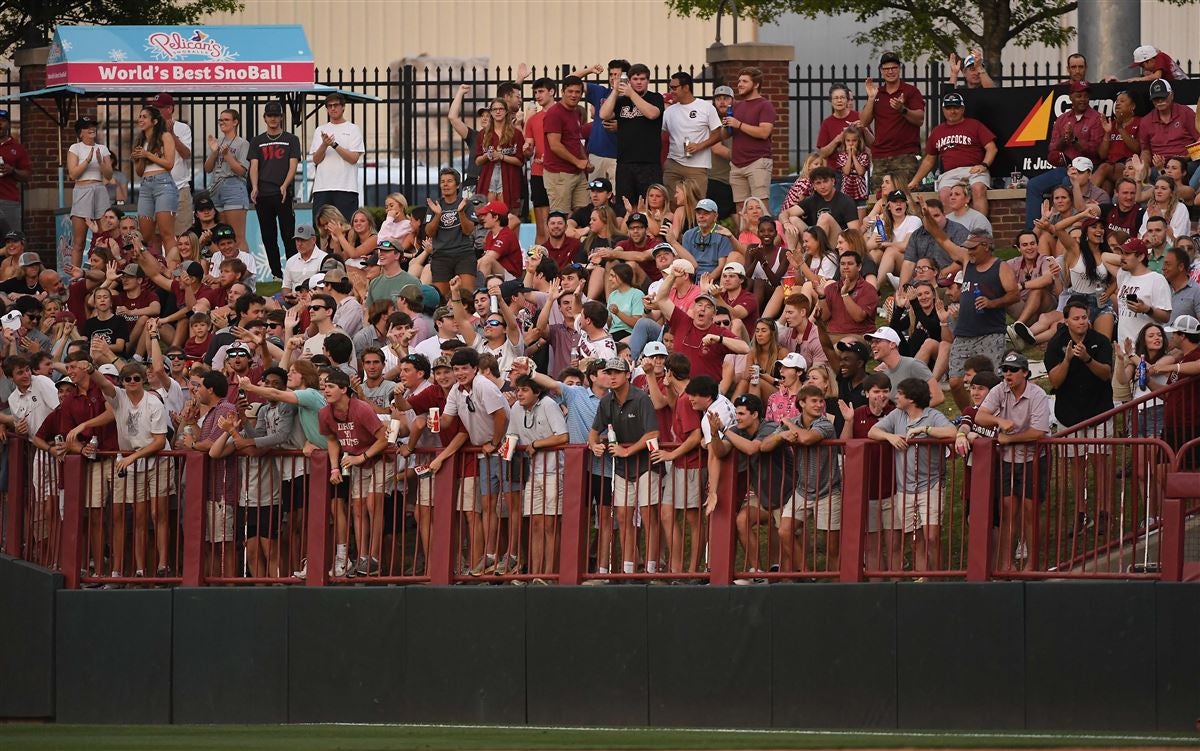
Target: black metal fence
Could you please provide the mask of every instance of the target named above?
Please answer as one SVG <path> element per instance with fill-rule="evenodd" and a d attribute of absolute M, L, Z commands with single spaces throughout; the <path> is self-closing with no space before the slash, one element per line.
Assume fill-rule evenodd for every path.
<path fill-rule="evenodd" d="M 345 116 L 362 128 L 367 146 L 362 174 L 364 203 L 381 206 L 387 193 L 402 192 L 412 201 L 421 201 L 436 190 L 438 168 L 449 165 L 461 168 L 470 157 L 465 143 L 453 131 L 445 116 L 460 86 L 466 84 L 462 116 L 473 127 L 476 109 L 486 106 L 499 84 L 515 78 L 514 68 L 432 67 L 401 66 L 394 68 L 316 70 L 317 83 L 376 98 L 380 101 L 351 101 Z M 787 103 L 791 124 L 788 134 L 790 169 L 795 170 L 812 150 L 820 123 L 828 112 L 828 90 L 835 82 L 847 85 L 860 108 L 865 98 L 864 79 L 877 74 L 873 66 L 794 65 L 790 71 Z M 270 95 L 230 93 L 180 96 L 178 117 L 193 128 L 193 179 L 198 190 L 208 183 L 203 170 L 207 135 L 216 134 L 217 114 L 228 107 L 242 114 L 242 135 L 249 137 L 260 129 L 262 107 Z M 103 127 L 100 137 L 119 157 L 130 149 L 140 96 L 114 95 L 100 98 L 98 115 Z M 1011 64 L 995 79 L 1003 86 L 1053 85 L 1068 77 L 1062 63 Z M 948 83 L 948 71 L 942 62 L 905 66 L 902 76 L 934 101 Z M 651 88 L 665 92 L 671 74 L 684 69 L 696 79 L 695 95 L 709 99 L 716 84 L 710 67 L 670 65 L 651 68 Z M 302 100 L 289 124 L 307 152 L 313 129 L 323 120 L 318 97 Z M 532 66 L 524 92 L 529 98 L 529 83 L 542 75 L 558 80 L 572 71 L 567 65 Z M 15 75 L 0 74 L 0 91 L 15 92 L 19 85 Z M 311 167 L 302 164 L 299 197 L 306 198 Z M 927 127 L 935 125 L 941 109 L 926 107 Z M 120 165 L 129 180 L 132 176 L 127 158 Z M 1183 63 L 1189 74 L 1193 74 L 1193 61 Z"/>

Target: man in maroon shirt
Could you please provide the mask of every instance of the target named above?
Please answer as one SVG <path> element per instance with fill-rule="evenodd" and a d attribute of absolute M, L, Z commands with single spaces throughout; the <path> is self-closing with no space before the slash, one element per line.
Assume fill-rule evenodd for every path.
<path fill-rule="evenodd" d="M 860 115 L 852 106 L 852 94 L 847 86 L 841 83 L 832 85 L 829 95 L 832 112 L 821 123 L 816 142 L 819 155 L 828 159 L 842 142 L 842 134 L 846 128 L 859 123 Z M 873 134 L 868 130 L 862 130 L 867 147 L 873 143 Z"/>
<path fill-rule="evenodd" d="M 915 86 L 900 80 L 901 66 L 899 57 L 893 52 L 885 52 L 881 57 L 879 69 L 884 85 L 880 86 L 869 76 L 865 82 L 867 100 L 860 117 L 859 126 L 866 130 L 874 120 L 876 124 L 874 143 L 872 147 L 872 192 L 879 189 L 883 174 L 892 175 L 898 184 L 907 184 L 915 173 L 920 152 L 920 129 L 924 119 L 925 102 L 922 94 Z"/>
<path fill-rule="evenodd" d="M 1114 191 L 1114 202 L 1101 204 L 1101 220 L 1104 224 L 1106 232 L 1122 231 L 1135 238 L 1139 233 L 1145 209 L 1137 203 L 1138 186 L 1136 181 L 1130 178 L 1123 178 L 1117 182 Z"/>
<path fill-rule="evenodd" d="M 1102 116 L 1090 106 L 1089 84 L 1085 81 L 1073 81 L 1068 87 L 1072 108 L 1055 119 L 1049 140 L 1047 160 L 1056 167 L 1030 179 L 1026 189 L 1026 210 L 1025 231 L 1032 231 L 1034 219 L 1040 216 L 1040 208 L 1044 195 L 1057 186 L 1068 184 L 1067 168 L 1076 157 L 1085 156 L 1094 164 L 1099 163 L 1099 147 L 1105 136 Z"/>
<path fill-rule="evenodd" d="M 830 281 L 818 295 L 818 317 L 823 321 L 831 339 L 836 341 L 850 334 L 866 334 L 874 331 L 875 312 L 878 305 L 878 292 L 862 275 L 862 258 L 856 251 L 844 251 L 839 258 L 840 280 Z"/>
<path fill-rule="evenodd" d="M 570 212 L 585 205 L 588 201 L 587 184 L 587 175 L 591 167 L 584 149 L 582 124 L 577 108 L 585 90 L 583 80 L 576 76 L 566 76 L 562 82 L 562 98 L 544 111 L 543 126 L 547 149 L 543 162 L 543 178 L 551 209 L 558 209 Z"/>
<path fill-rule="evenodd" d="M 483 241 L 483 255 L 478 262 L 478 269 L 485 275 L 499 275 L 505 278 L 518 278 L 523 276 L 522 266 L 524 261 L 521 247 L 516 235 L 508 225 L 509 211 L 507 205 L 500 201 L 492 201 L 477 211 L 477 215 L 487 231 Z"/>
<path fill-rule="evenodd" d="M 733 319 L 741 320 L 752 330 L 759 316 L 759 308 L 756 296 L 746 288 L 746 271 L 743 264 L 739 262 L 730 262 L 725 265 L 720 276 L 719 289 L 717 296 L 719 304 L 728 308 Z"/>
<path fill-rule="evenodd" d="M 713 320 L 719 303 L 713 295 L 705 293 L 696 297 L 690 308 L 690 313 L 675 305 L 670 295 L 657 294 L 654 303 L 668 322 L 674 338 L 674 351 L 682 353 L 692 361 L 692 376 L 708 375 L 720 382 L 725 354 L 747 354 L 750 350 L 749 345 L 726 328 L 715 326 Z M 662 289 L 669 289 L 675 283 L 676 269 L 672 265 L 664 274 Z"/>
<path fill-rule="evenodd" d="M 997 155 L 995 135 L 979 120 L 965 116 L 965 101 L 959 92 L 951 92 L 942 97 L 943 122 L 931 130 L 925 148 L 925 155 L 916 173 L 907 186 L 910 191 L 914 191 L 940 158 L 942 172 L 935 185 L 943 203 L 948 201 L 951 186 L 969 184 L 973 208 L 986 216 L 988 212 L 987 192 L 991 184 L 990 167 Z"/>
<path fill-rule="evenodd" d="M 8 109 L 0 109 L 0 177 L 0 218 L 6 226 L 0 227 L 0 231 L 20 231 L 22 226 L 21 219 L 21 185 L 29 181 L 32 170 L 31 160 L 25 148 L 11 135 L 11 123 Z"/>
<path fill-rule="evenodd" d="M 580 246 L 580 242 L 577 238 L 571 237 L 567 234 L 567 224 L 570 214 L 564 209 L 555 209 L 548 212 L 546 222 L 547 238 L 544 245 L 551 259 L 556 263 L 560 272 L 573 263 Z"/>
<path fill-rule="evenodd" d="M 1187 158 L 1187 146 L 1200 140 L 1195 121 L 1195 114 L 1189 107 L 1175 102 L 1172 86 L 1168 80 L 1160 79 L 1150 83 L 1149 94 L 1153 109 L 1142 118 L 1139 130 L 1139 139 L 1141 146 L 1141 158 L 1144 164 L 1153 165 L 1161 170 L 1167 158 L 1180 156 Z"/>
<path fill-rule="evenodd" d="M 658 238 L 648 235 L 648 217 L 644 214 L 635 212 L 626 217 L 627 238 L 618 242 L 613 250 L 602 251 L 600 257 L 606 259 L 616 259 L 637 265 L 642 271 L 647 281 L 652 282 L 661 279 L 661 272 L 657 266 L 653 256 L 654 250 L 658 244 Z M 640 286 L 642 279 L 636 282 Z"/>
<path fill-rule="evenodd" d="M 768 201 L 773 167 L 771 141 L 776 115 L 772 103 L 760 94 L 764 74 L 759 68 L 747 67 L 740 70 L 737 81 L 737 99 L 733 106 L 733 116 L 721 113 L 726 130 L 732 137 L 730 181 L 736 206 L 739 212 L 747 198 L 753 196 Z"/>

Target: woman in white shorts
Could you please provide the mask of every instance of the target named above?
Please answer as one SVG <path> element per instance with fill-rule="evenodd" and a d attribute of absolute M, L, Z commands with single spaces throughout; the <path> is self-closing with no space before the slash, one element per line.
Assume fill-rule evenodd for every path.
<path fill-rule="evenodd" d="M 98 220 L 112 204 L 104 182 L 113 176 L 113 163 L 112 154 L 106 146 L 96 143 L 98 128 L 96 121 L 89 117 L 81 117 L 74 123 L 79 141 L 69 148 L 67 158 L 68 177 L 72 180 L 72 202 L 71 211 L 72 233 L 71 260 L 73 265 L 81 266 L 82 254 L 88 231 L 87 220 Z"/>
<path fill-rule="evenodd" d="M 209 134 L 208 139 L 208 154 L 205 161 L 205 172 L 211 174 L 209 193 L 218 212 L 221 222 L 228 224 L 234 229 L 239 248 L 249 251 L 245 230 L 247 210 L 251 207 L 246 179 L 249 173 L 249 143 L 239 135 L 240 115 L 235 109 L 225 109 L 219 115 L 220 136 Z"/>

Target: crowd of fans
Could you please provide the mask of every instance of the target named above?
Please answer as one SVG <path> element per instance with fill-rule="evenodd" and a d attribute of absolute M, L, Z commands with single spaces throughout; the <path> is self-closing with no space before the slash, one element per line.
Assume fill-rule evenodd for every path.
<path fill-rule="evenodd" d="M 735 504 L 745 554 L 758 556 L 751 529 L 772 526 L 784 571 L 802 568 L 804 553 L 789 542 L 814 520 L 836 560 L 843 465 L 822 443 L 837 438 L 875 439 L 895 456 L 872 465 L 877 535 L 915 534 L 914 567 L 936 569 L 945 465 L 941 438 L 965 455 L 978 434 L 1001 446 L 999 505 L 1015 520 L 999 533 L 1002 566 L 1019 566 L 1050 476 L 1038 439 L 1200 373 L 1200 267 L 1191 209 L 1200 175 L 1186 153 L 1199 138 L 1194 112 L 1175 101 L 1170 82 L 1180 74 L 1139 47 L 1153 109 L 1139 116 L 1124 93 L 1110 119 L 1089 105 L 1086 60 L 1072 55 L 1069 110 L 1055 121 L 1047 155 L 1054 168 L 1029 181 L 1027 229 L 1014 238 L 995 238 L 987 213 L 997 141 L 952 88 L 941 96 L 942 121 L 922 139 L 927 99 L 902 77 L 899 57 L 886 52 L 860 111 L 846 86 L 834 86 L 816 148 L 776 216 L 769 211 L 776 115 L 754 67 L 700 100 L 690 74 L 675 73 L 665 94 L 651 90 L 647 66 L 618 60 L 532 83 L 527 107 L 521 81 L 505 84 L 467 125 L 460 90 L 449 119 L 475 155 L 465 175 L 443 168 L 436 197 L 417 207 L 391 194 L 381 226 L 358 202 L 356 167 L 365 147 L 340 95 L 332 93 L 308 151 L 315 166 L 312 224 L 295 225 L 291 199 L 301 147 L 275 103 L 264 108 L 265 129 L 247 141 L 236 110 L 226 110 L 205 154 L 212 190 L 190 196 L 191 130 L 173 118 L 174 100 L 162 93 L 140 112 L 134 163 L 141 180 L 137 217 L 121 215 L 102 188 L 114 165 L 86 117 L 67 160 L 74 190 L 75 256 L 59 276 L 10 231 L 0 267 L 7 406 L 0 423 L 55 457 L 88 456 L 90 567 L 95 574 L 171 574 L 161 522 L 149 564 L 145 518 L 165 519 L 175 480 L 160 452 L 173 448 L 207 452 L 215 469 L 205 522 L 207 542 L 243 541 L 255 575 L 280 575 L 275 540 L 303 529 L 302 516 L 283 522 L 279 507 L 298 509 L 315 482 L 334 486 L 334 576 L 373 575 L 381 570 L 386 499 L 402 493 L 428 553 L 433 474 L 449 461 L 461 461 L 458 510 L 465 518 L 464 573 L 552 573 L 563 490 L 561 444 L 587 444 L 600 539 L 597 573 L 696 569 L 703 541 L 682 536 L 719 503 Z M 1179 446 L 1198 431 L 1176 388 L 1123 428 Z M 244 229 L 248 210 L 257 211 L 279 294 L 261 296 Z M 303 460 L 276 458 L 276 450 L 329 451 L 330 477 L 308 477 Z M 950 71 L 969 87 L 995 85 L 974 54 Z M 739 497 L 718 497 L 721 458 L 737 455 Z M 125 505 L 138 517 L 131 555 L 123 538 Z M 236 548 L 228 544 L 209 566 L 232 573 Z M 522 248 L 518 227 L 534 216 L 537 242 Z M 522 518 L 535 529 L 533 550 L 520 549 Z M 105 509 L 112 509 L 112 540 L 103 540 Z M 1002 261 L 995 251 L 1011 243 L 1018 254 Z M 1110 423 L 1089 435 L 1116 435 Z"/>

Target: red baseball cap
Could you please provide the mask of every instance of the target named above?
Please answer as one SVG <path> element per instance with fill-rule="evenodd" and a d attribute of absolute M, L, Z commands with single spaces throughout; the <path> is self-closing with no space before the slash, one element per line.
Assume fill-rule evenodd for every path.
<path fill-rule="evenodd" d="M 1071 81 L 1069 88 L 1069 93 L 1085 92 L 1090 90 L 1090 87 L 1087 81 Z"/>
<path fill-rule="evenodd" d="M 150 105 L 156 108 L 162 109 L 161 108 L 174 106 L 175 102 L 172 96 L 168 93 L 163 92 L 158 94 L 151 100 Z"/>
<path fill-rule="evenodd" d="M 485 214 L 495 214 L 501 217 L 506 216 L 509 212 L 507 205 L 501 201 L 493 201 L 486 204 L 477 211 L 477 214 L 481 216 Z"/>
<path fill-rule="evenodd" d="M 1129 239 L 1120 246 L 1122 251 L 1139 255 L 1144 255 L 1149 251 L 1144 241 L 1139 238 L 1134 237 Z"/>

